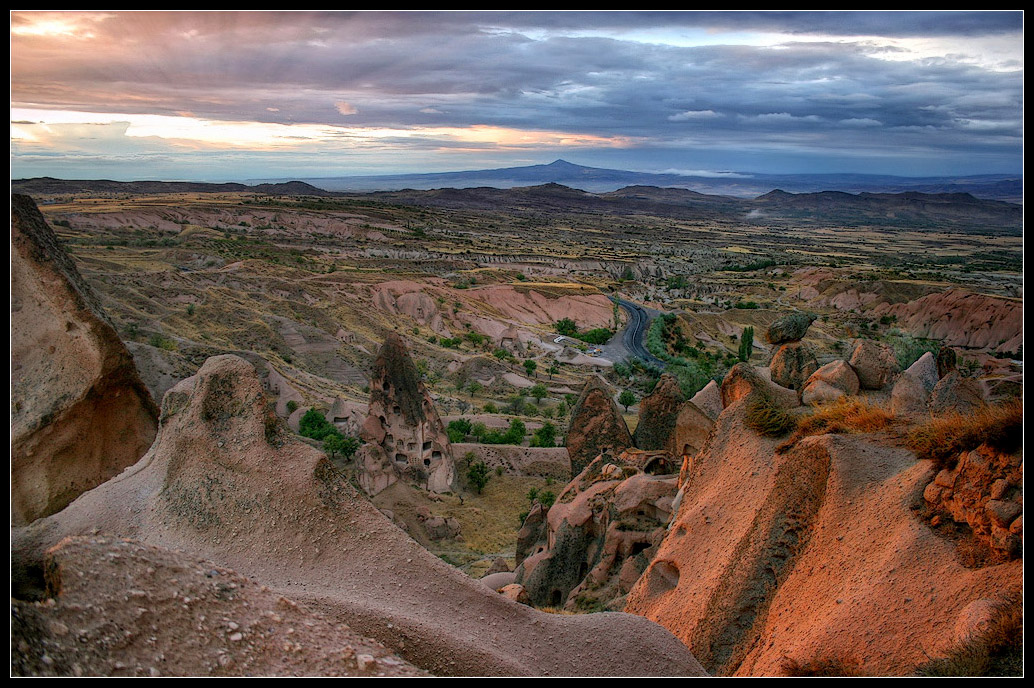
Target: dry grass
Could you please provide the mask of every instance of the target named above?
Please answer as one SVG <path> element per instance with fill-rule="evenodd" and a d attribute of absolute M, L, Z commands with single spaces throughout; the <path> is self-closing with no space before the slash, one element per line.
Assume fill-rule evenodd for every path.
<path fill-rule="evenodd" d="M 893 419 L 893 414 L 883 408 L 856 397 L 843 397 L 831 403 L 820 407 L 813 413 L 799 420 L 793 435 L 776 449 L 781 453 L 785 452 L 797 442 L 807 436 L 835 433 L 867 433 L 879 431 L 887 426 Z"/>
<path fill-rule="evenodd" d="M 466 548 L 486 554 L 501 554 L 514 551 L 520 513 L 527 510 L 529 506 L 527 495 L 531 488 L 558 490 L 561 486 L 548 487 L 546 479 L 534 477 L 507 475 L 498 476 L 493 471 L 481 494 L 464 494 L 462 505 L 458 498 L 444 497 L 442 503 L 434 508 L 444 517 L 454 517 L 460 522 Z"/>
<path fill-rule="evenodd" d="M 1001 603 L 996 609 L 985 631 L 975 635 L 969 640 L 952 648 L 945 657 L 932 660 L 918 667 L 915 673 L 921 676 L 1023 676 L 1023 617 L 1022 602 L 1018 595 Z"/>
<path fill-rule="evenodd" d="M 916 454 L 917 458 L 931 460 L 938 470 L 951 467 L 962 452 L 969 451 L 985 444 L 1002 451 L 1011 452 L 1022 446 L 1023 420 L 1023 403 L 1021 399 L 1012 399 L 999 404 L 987 406 L 971 414 L 950 413 L 938 416 L 916 427 L 909 433 L 906 444 Z"/>
<path fill-rule="evenodd" d="M 795 415 L 782 408 L 771 398 L 765 394 L 755 393 L 748 402 L 745 419 L 746 425 L 762 436 L 771 437 L 779 437 L 794 430 L 797 426 L 798 421 Z"/>

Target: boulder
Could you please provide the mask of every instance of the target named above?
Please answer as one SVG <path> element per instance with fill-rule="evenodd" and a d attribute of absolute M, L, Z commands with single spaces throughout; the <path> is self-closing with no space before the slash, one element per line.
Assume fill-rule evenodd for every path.
<path fill-rule="evenodd" d="M 498 592 L 505 597 L 518 603 L 530 606 L 531 604 L 529 596 L 524 586 L 515 583 L 498 588 Z"/>
<path fill-rule="evenodd" d="M 632 439 L 624 419 L 605 384 L 600 378 L 594 376 L 589 379 L 571 413 L 569 429 L 566 438 L 566 446 L 570 455 L 572 475 L 577 475 L 595 457 L 605 451 L 617 453 L 633 445 Z"/>
<path fill-rule="evenodd" d="M 794 313 L 778 319 L 770 324 L 766 332 L 766 340 L 771 344 L 775 345 L 798 341 L 803 339 L 812 322 L 816 319 L 815 315 L 804 313 Z"/>
<path fill-rule="evenodd" d="M 916 378 L 923 386 L 927 393 L 932 392 L 940 377 L 935 357 L 932 353 L 926 352 L 904 371 Z"/>
<path fill-rule="evenodd" d="M 158 409 L 134 365 L 133 358 L 104 314 L 99 302 L 31 198 L 14 193 L 11 199 L 11 523 L 24 524 L 61 510 L 79 495 L 111 478 L 136 461 L 147 451 L 157 432 Z"/>
<path fill-rule="evenodd" d="M 843 390 L 822 380 L 821 379 L 809 381 L 802 391 L 801 400 L 804 405 L 811 406 L 816 406 L 831 403 L 847 395 Z"/>
<path fill-rule="evenodd" d="M 857 374 L 861 389 L 878 390 L 884 388 L 891 381 L 898 371 L 898 365 L 893 349 L 887 345 L 871 340 L 863 339 L 857 341 L 849 362 Z"/>
<path fill-rule="evenodd" d="M 669 373 L 663 373 L 650 395 L 641 400 L 639 407 L 639 419 L 633 439 L 634 446 L 649 450 L 670 448 L 673 444 L 677 418 L 684 398 L 677 379 Z"/>
<path fill-rule="evenodd" d="M 977 379 L 962 376 L 957 370 L 940 379 L 932 391 L 930 397 L 930 410 L 935 413 L 956 412 L 965 414 L 976 410 L 985 404 L 983 388 Z"/>
<path fill-rule="evenodd" d="M 799 390 L 803 387 L 805 382 L 819 367 L 818 362 L 811 348 L 798 341 L 783 344 L 778 348 L 773 356 L 769 367 L 772 382 L 789 389 Z"/>
<path fill-rule="evenodd" d="M 747 363 L 741 362 L 733 366 L 726 375 L 721 384 L 721 391 L 723 407 L 727 408 L 737 401 L 755 393 L 767 394 L 779 405 L 786 408 L 791 408 L 799 406 L 797 393 L 767 380 L 754 368 Z"/>
<path fill-rule="evenodd" d="M 842 391 L 848 395 L 855 395 L 859 392 L 860 386 L 858 377 L 854 370 L 846 361 L 836 360 L 819 367 L 806 381 L 805 386 L 814 381 L 822 381 Z"/>
<path fill-rule="evenodd" d="M 891 411 L 895 416 L 900 418 L 920 415 L 928 412 L 930 396 L 925 384 L 916 376 L 907 371 L 899 376 L 895 382 L 891 395 Z"/>
<path fill-rule="evenodd" d="M 716 421 L 723 409 L 721 390 L 718 384 L 712 379 L 695 395 L 690 400 L 693 404 L 713 421 Z"/>

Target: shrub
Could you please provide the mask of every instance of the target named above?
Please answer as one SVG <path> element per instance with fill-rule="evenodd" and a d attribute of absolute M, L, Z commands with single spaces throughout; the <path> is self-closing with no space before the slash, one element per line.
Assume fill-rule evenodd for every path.
<path fill-rule="evenodd" d="M 360 443 L 358 439 L 350 436 L 345 436 L 336 431 L 327 435 L 322 446 L 332 459 L 339 452 L 346 460 L 351 458 L 360 447 Z"/>
<path fill-rule="evenodd" d="M 557 332 L 561 335 L 573 337 L 577 335 L 577 324 L 571 318 L 564 318 L 554 323 L 554 326 Z"/>
<path fill-rule="evenodd" d="M 807 436 L 833 433 L 874 432 L 883 428 L 893 420 L 893 414 L 885 409 L 855 397 L 842 397 L 832 403 L 819 407 L 814 413 L 798 420 L 796 429 L 791 437 L 776 449 L 781 453 L 792 447 L 796 442 Z"/>
<path fill-rule="evenodd" d="M 551 422 L 547 421 L 534 433 L 529 446 L 536 447 L 555 447 L 556 428 Z"/>
<path fill-rule="evenodd" d="M 314 408 L 310 408 L 303 416 L 299 423 L 299 434 L 305 437 L 318 440 L 324 440 L 329 434 L 340 434 L 336 427 L 327 420 L 324 415 Z"/>
<path fill-rule="evenodd" d="M 797 424 L 797 420 L 795 416 L 778 406 L 774 400 L 766 394 L 760 393 L 755 393 L 747 404 L 745 421 L 748 426 L 760 435 L 768 437 L 779 437 L 793 430 Z"/>
<path fill-rule="evenodd" d="M 1012 452 L 1022 446 L 1023 426 L 1023 403 L 1021 399 L 1012 399 L 995 405 L 987 406 L 970 414 L 949 413 L 940 415 L 914 428 L 907 437 L 906 446 L 914 451 L 918 459 L 930 459 L 938 470 L 951 467 L 960 453 L 974 449 L 983 444 L 1005 452 Z"/>
<path fill-rule="evenodd" d="M 894 331 L 888 340 L 890 345 L 894 351 L 898 364 L 902 370 L 906 369 L 927 352 L 931 352 L 936 356 L 940 348 L 940 343 L 931 339 L 916 338 L 906 334 Z"/>
<path fill-rule="evenodd" d="M 446 429 L 450 442 L 457 443 L 463 442 L 472 431 L 472 427 L 471 423 L 468 419 L 462 418 L 450 422 Z"/>
<path fill-rule="evenodd" d="M 591 344 L 604 344 L 610 340 L 614 333 L 612 330 L 605 328 L 595 328 L 582 333 L 578 335 L 578 338 Z"/>
<path fill-rule="evenodd" d="M 555 502 L 556 496 L 552 491 L 544 490 L 538 493 L 536 500 L 546 508 L 550 508 Z"/>
<path fill-rule="evenodd" d="M 178 350 L 178 346 L 175 341 L 157 333 L 150 336 L 148 342 L 151 346 L 165 350 L 174 351 Z"/>
<path fill-rule="evenodd" d="M 479 494 L 480 494 L 487 483 L 489 479 L 489 471 L 487 465 L 482 461 L 477 461 L 470 464 L 467 474 L 467 479 L 470 485 L 474 487 Z"/>
<path fill-rule="evenodd" d="M 489 401 L 484 404 L 483 408 L 483 412 L 493 414 L 498 413 L 498 408 L 493 402 Z"/>
<path fill-rule="evenodd" d="M 286 405 L 286 410 L 287 408 L 288 413 L 293 413 L 297 410 L 298 406 L 298 402 L 294 400 L 289 400 Z"/>

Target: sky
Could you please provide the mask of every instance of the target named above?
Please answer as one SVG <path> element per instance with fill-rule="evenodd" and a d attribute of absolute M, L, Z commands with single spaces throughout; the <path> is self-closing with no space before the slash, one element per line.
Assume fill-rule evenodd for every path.
<path fill-rule="evenodd" d="M 968 12 L 57 12 L 11 11 L 11 177 L 194 180 L 215 181 L 435 172 L 540 164 L 560 158 L 588 166 L 682 174 L 771 173 L 867 173 L 927 176 L 1022 172 L 1023 12 Z"/>

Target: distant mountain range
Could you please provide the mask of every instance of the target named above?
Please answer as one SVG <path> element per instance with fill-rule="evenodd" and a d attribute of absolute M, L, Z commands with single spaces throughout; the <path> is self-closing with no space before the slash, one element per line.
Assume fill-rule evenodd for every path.
<path fill-rule="evenodd" d="M 527 186 L 414 189 L 368 192 L 327 191 L 307 182 L 295 181 L 253 185 L 154 181 L 118 182 L 107 180 L 58 180 L 50 177 L 12 181 L 12 192 L 39 196 L 81 193 L 142 195 L 172 193 L 249 193 L 285 197 L 324 197 L 314 208 L 335 209 L 341 200 L 415 206 L 539 217 L 584 215 L 647 216 L 687 220 L 733 221 L 761 225 L 807 224 L 896 227 L 934 230 L 950 227 L 959 231 L 1015 235 L 1022 234 L 1023 206 L 1017 203 L 977 197 L 967 192 L 927 193 L 917 191 L 852 193 L 834 190 L 794 193 L 779 188 L 754 197 L 708 194 L 684 188 L 649 185 L 629 185 L 607 192 L 591 192 L 552 182 Z M 531 168 L 513 168 L 528 174 Z"/>
<path fill-rule="evenodd" d="M 554 183 L 596 193 L 612 191 L 629 186 L 649 186 L 691 189 L 702 193 L 753 198 L 777 189 L 793 193 L 807 193 L 823 191 L 840 191 L 850 193 L 898 193 L 911 191 L 925 193 L 968 193 L 979 198 L 1022 203 L 1023 188 L 1021 175 L 987 175 L 948 177 L 902 177 L 887 175 L 845 174 L 752 174 L 732 173 L 710 176 L 649 173 L 580 166 L 561 159 L 548 164 L 483 170 L 420 174 L 306 178 L 301 180 L 316 187 L 330 191 L 390 191 L 408 189 L 421 190 L 482 187 L 507 188 Z M 255 179 L 254 183 L 283 182 L 287 179 Z"/>
<path fill-rule="evenodd" d="M 792 194 L 778 189 L 753 199 L 705 194 L 686 189 L 645 186 L 629 186 L 610 192 L 592 193 L 553 183 L 505 189 L 486 187 L 461 189 L 451 188 L 339 194 L 349 197 L 395 204 L 540 217 L 571 215 L 644 215 L 684 220 L 711 220 L 743 222 L 761 225 L 808 224 L 897 227 L 916 229 L 940 229 L 950 227 L 962 231 L 1014 235 L 1022 232 L 1023 206 L 1015 203 L 977 198 L 969 193 L 926 194 L 918 192 L 853 194 L 838 191 Z"/>

